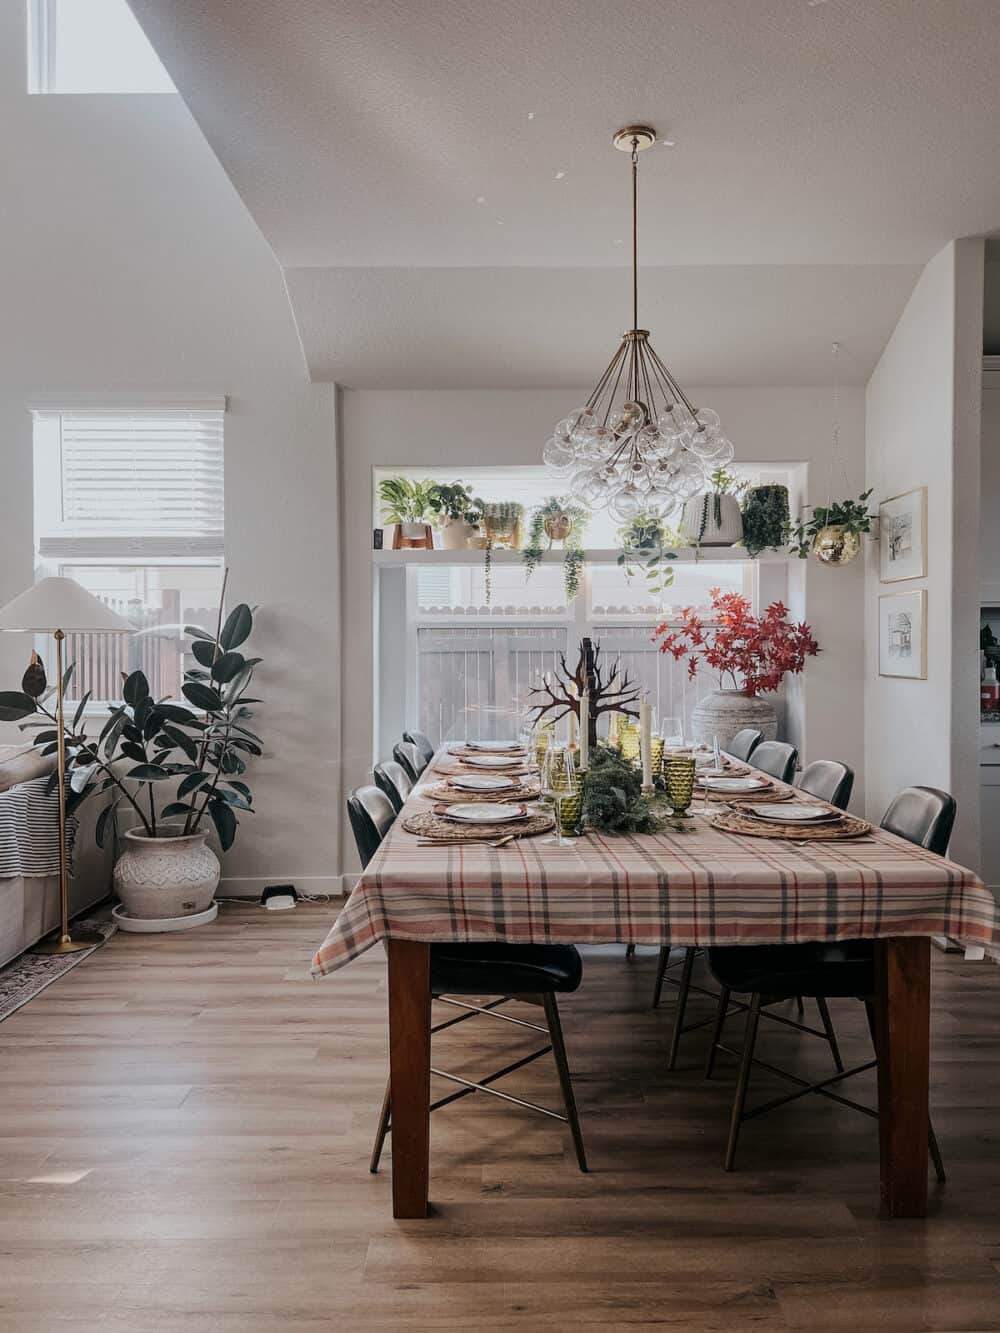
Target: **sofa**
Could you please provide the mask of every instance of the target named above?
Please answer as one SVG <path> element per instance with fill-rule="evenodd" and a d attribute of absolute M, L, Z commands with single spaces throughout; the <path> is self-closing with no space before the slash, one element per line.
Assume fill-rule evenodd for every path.
<path fill-rule="evenodd" d="M 0 966 L 10 961 L 60 924 L 59 874 L 34 875 L 0 875 Z M 109 893 L 111 886 L 112 854 L 110 848 L 98 849 L 94 839 L 94 823 L 99 807 L 96 802 L 85 802 L 78 812 L 79 824 L 72 857 L 69 885 L 69 903 L 71 916 L 99 901 Z M 49 775 L 55 768 L 55 756 L 43 757 L 23 745 L 0 745 L 0 821 L 21 817 L 13 812 L 23 808 L 23 802 L 4 796 L 24 784 Z"/>

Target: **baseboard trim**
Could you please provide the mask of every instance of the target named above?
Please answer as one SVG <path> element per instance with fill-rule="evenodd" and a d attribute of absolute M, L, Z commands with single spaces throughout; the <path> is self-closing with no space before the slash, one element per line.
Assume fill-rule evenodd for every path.
<path fill-rule="evenodd" d="M 267 877 L 221 877 L 218 893 L 221 898 L 233 897 L 259 901 L 264 888 L 270 885 L 285 883 L 293 884 L 300 895 L 304 897 L 323 895 L 338 898 L 345 896 L 353 886 L 352 876 L 337 875 L 323 876 L 283 876 L 275 874 Z"/>

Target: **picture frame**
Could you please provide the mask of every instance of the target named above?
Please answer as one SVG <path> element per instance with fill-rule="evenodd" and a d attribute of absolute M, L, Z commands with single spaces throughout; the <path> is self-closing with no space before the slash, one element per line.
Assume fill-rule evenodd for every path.
<path fill-rule="evenodd" d="M 880 582 L 888 583 L 927 577 L 927 487 L 923 486 L 890 498 L 878 504 Z"/>
<path fill-rule="evenodd" d="M 925 589 L 879 595 L 879 623 L 878 632 L 879 676 L 886 677 L 920 679 L 927 679 L 927 635 L 926 618 L 927 594 Z"/>

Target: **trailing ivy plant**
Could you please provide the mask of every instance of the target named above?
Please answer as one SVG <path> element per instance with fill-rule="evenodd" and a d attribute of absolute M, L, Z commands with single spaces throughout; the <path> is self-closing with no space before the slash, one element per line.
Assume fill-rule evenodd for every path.
<path fill-rule="evenodd" d="M 768 484 L 752 488 L 745 501 L 743 511 L 743 543 L 751 557 L 756 558 L 766 549 L 778 550 L 788 542 L 791 529 L 788 491 L 786 485 Z"/>
<path fill-rule="evenodd" d="M 811 509 L 811 514 L 801 517 L 792 528 L 790 550 L 804 560 L 810 554 L 815 538 L 822 529 L 828 526 L 839 526 L 857 536 L 871 532 L 873 523 L 877 522 L 878 515 L 869 512 L 867 503 L 872 492 L 872 487 L 856 499 L 838 501 L 828 506 L 805 506 L 806 511 Z"/>
<path fill-rule="evenodd" d="M 564 541 L 564 583 L 567 602 L 573 601 L 579 590 L 580 579 L 585 560 L 583 545 L 583 535 L 590 518 L 589 511 L 567 499 L 556 497 L 550 497 L 532 513 L 527 541 L 523 553 L 527 579 L 531 577 L 541 560 L 544 549 L 552 549 L 554 538 L 548 538 L 545 532 L 545 518 L 567 518 L 569 527 Z M 547 540 L 547 547 L 542 546 Z"/>
<path fill-rule="evenodd" d="M 745 479 L 741 479 L 724 468 L 718 468 L 709 475 L 713 490 L 702 495 L 701 514 L 697 541 L 701 543 L 707 531 L 710 505 L 716 527 L 722 526 L 722 511 L 721 500 L 723 495 L 730 494 L 741 504 L 751 484 Z"/>
<path fill-rule="evenodd" d="M 691 544 L 677 532 L 665 526 L 657 516 L 643 513 L 617 531 L 622 548 L 617 557 L 617 564 L 622 568 L 627 580 L 640 575 L 646 580 L 647 591 L 652 595 L 661 596 L 674 582 L 675 572 L 671 562 L 677 561 L 677 548 Z"/>
<path fill-rule="evenodd" d="M 248 726 L 254 715 L 250 705 L 261 702 L 247 695 L 259 657 L 247 657 L 236 650 L 251 636 L 254 613 L 242 603 L 211 633 L 193 625 L 185 627 L 197 665 L 185 671 L 182 692 L 187 704 L 153 699 L 146 676 L 140 669 L 123 675 L 122 701 L 110 704 L 109 716 L 96 740 L 88 736 L 84 716 L 90 692 L 83 695 L 65 731 L 65 753 L 72 809 L 93 795 L 109 797 L 96 821 L 96 842 L 103 847 L 118 807 L 124 802 L 147 837 L 197 833 L 210 818 L 224 851 L 232 845 L 238 826 L 237 812 L 253 813 L 252 792 L 242 778 L 248 759 L 262 754 L 262 740 Z M 33 730 L 32 742 L 44 756 L 57 752 L 56 716 L 50 703 L 53 694 L 40 663 L 33 659 L 22 682 L 22 692 L 0 692 L 0 720 L 41 719 L 22 723 L 22 730 Z M 64 676 L 64 691 L 75 670 L 71 663 Z"/>
<path fill-rule="evenodd" d="M 492 603 L 492 552 L 497 535 L 509 535 L 512 547 L 517 545 L 516 535 L 524 513 L 524 507 L 517 501 L 480 501 L 485 538 L 484 571 L 485 599 L 488 606 Z"/>

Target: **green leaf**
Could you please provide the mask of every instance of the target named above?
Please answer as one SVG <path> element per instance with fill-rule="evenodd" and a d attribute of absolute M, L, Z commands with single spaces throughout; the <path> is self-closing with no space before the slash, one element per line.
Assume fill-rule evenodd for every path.
<path fill-rule="evenodd" d="M 178 786 L 177 793 L 178 797 L 184 797 L 201 787 L 209 780 L 208 774 L 202 771 L 196 771 L 185 777 Z"/>
<path fill-rule="evenodd" d="M 252 631 L 253 621 L 252 613 L 248 604 L 239 604 L 228 616 L 221 632 L 219 641 L 222 648 L 227 652 L 237 647 L 247 639 Z"/>
<path fill-rule="evenodd" d="M 206 668 L 210 668 L 216 656 L 216 646 L 214 641 L 208 642 L 199 639 L 194 641 L 191 646 L 192 654 L 199 663 Z"/>
<path fill-rule="evenodd" d="M 79 702 L 72 721 L 72 730 L 76 731 L 82 718 L 92 692 L 88 689 L 82 697 Z"/>
<path fill-rule="evenodd" d="M 226 801 L 220 797 L 212 799 L 209 803 L 209 812 L 218 834 L 221 847 L 224 852 L 233 844 L 238 825 L 238 821 Z"/>
<path fill-rule="evenodd" d="M 139 765 L 128 772 L 125 776 L 130 779 L 139 781 L 150 782 L 168 779 L 171 775 L 168 770 L 158 765 L 146 763 Z"/>
<path fill-rule="evenodd" d="M 141 701 L 149 696 L 149 685 L 146 677 L 140 669 L 131 673 L 126 679 L 123 685 L 122 694 L 125 703 L 135 709 Z"/>
<path fill-rule="evenodd" d="M 25 671 L 21 681 L 23 691 L 31 697 L 37 699 L 45 693 L 47 686 L 47 681 L 44 667 L 40 661 L 34 660 L 34 653 L 33 659 Z"/>
<path fill-rule="evenodd" d="M 182 687 L 182 691 L 185 697 L 196 707 L 212 712 L 219 711 L 222 707 L 222 700 L 217 690 L 199 682 L 186 681 Z"/>
<path fill-rule="evenodd" d="M 207 641 L 214 644 L 214 636 L 200 627 L 187 624 L 184 628 L 184 633 L 196 640 Z"/>
<path fill-rule="evenodd" d="M 67 693 L 69 684 L 75 670 L 75 663 L 70 663 L 64 672 L 62 680 L 62 690 L 64 697 Z"/>
<path fill-rule="evenodd" d="M 242 794 L 238 792 L 224 789 L 220 787 L 215 794 L 220 798 L 236 808 L 252 812 L 252 808 L 250 804 Z"/>
<path fill-rule="evenodd" d="M 105 844 L 104 840 L 106 833 L 108 821 L 117 807 L 118 799 L 116 798 L 102 810 L 98 816 L 95 827 L 95 839 L 98 847 L 103 848 Z"/>
<path fill-rule="evenodd" d="M 33 743 L 37 745 L 44 744 L 57 740 L 58 734 L 57 729 L 39 730 L 33 738 Z"/>
<path fill-rule="evenodd" d="M 179 704 L 161 703 L 157 706 L 163 717 L 170 721 L 193 726 L 201 726 L 200 720 L 190 710 Z"/>
<path fill-rule="evenodd" d="M 247 668 L 244 657 L 236 652 L 225 652 L 215 661 L 211 668 L 211 675 L 214 680 L 220 683 L 227 683 Z"/>
<path fill-rule="evenodd" d="M 250 788 L 244 783 L 240 781 L 232 779 L 222 779 L 228 786 L 240 792 L 245 797 L 248 802 L 252 802 L 252 794 Z"/>
<path fill-rule="evenodd" d="M 130 741 L 123 741 L 121 748 L 121 752 L 122 756 L 132 759 L 139 763 L 146 763 L 148 758 L 145 750 L 142 746 Z"/>
<path fill-rule="evenodd" d="M 192 805 L 179 801 L 168 803 L 162 810 L 161 815 L 162 818 L 168 818 L 175 815 L 186 815 L 195 811 Z"/>
<path fill-rule="evenodd" d="M 261 746 L 241 738 L 233 739 L 231 743 L 233 748 L 239 749 L 256 756 L 260 756 L 262 752 Z"/>
<path fill-rule="evenodd" d="M 173 745 L 181 749 L 188 759 L 195 761 L 197 754 L 197 746 L 192 739 L 173 727 L 164 725 L 163 734 Z"/>
<path fill-rule="evenodd" d="M 36 711 L 36 704 L 34 698 L 23 692 L 15 691 L 0 691 L 0 721 L 18 721 Z"/>

